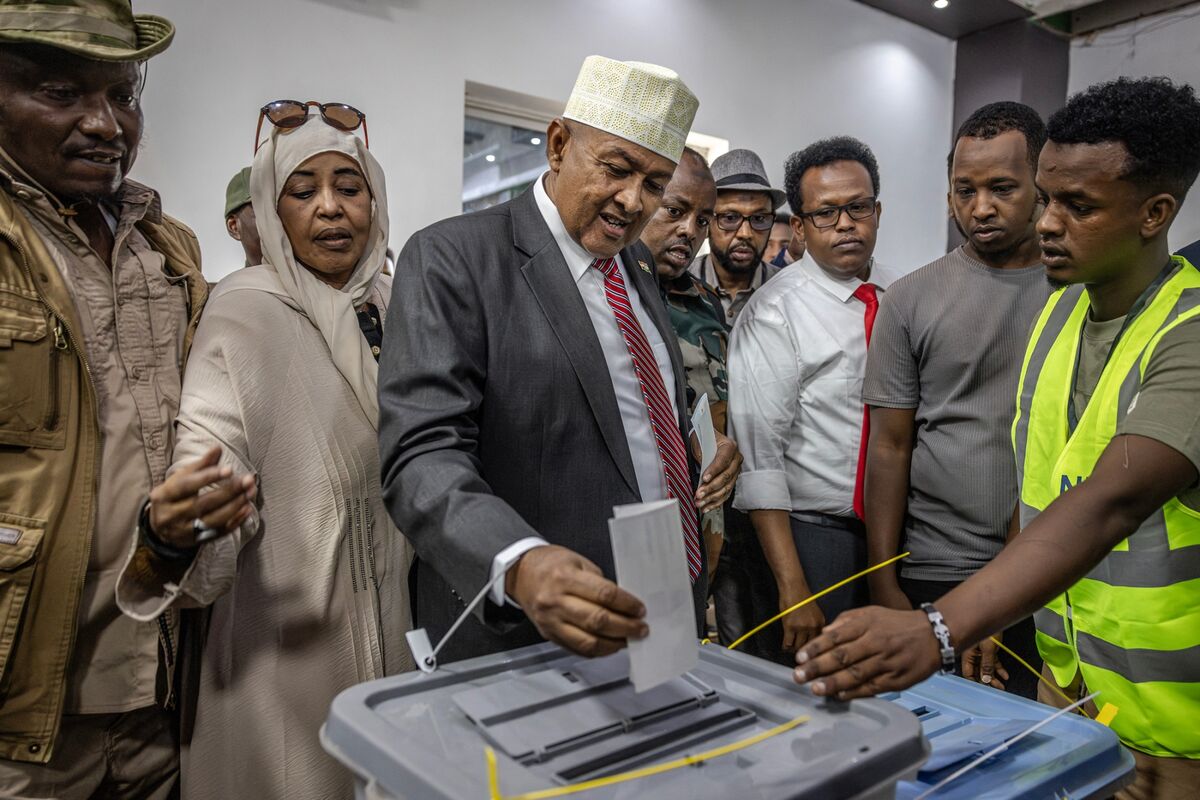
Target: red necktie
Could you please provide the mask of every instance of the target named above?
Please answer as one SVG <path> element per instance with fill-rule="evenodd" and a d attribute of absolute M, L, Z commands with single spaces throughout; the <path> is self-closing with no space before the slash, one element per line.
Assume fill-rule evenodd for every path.
<path fill-rule="evenodd" d="M 863 413 L 862 436 L 858 460 L 853 498 L 853 510 L 860 519 L 864 519 L 864 489 L 867 452 L 870 429 L 869 409 L 864 405 Z M 865 306 L 864 321 L 866 342 L 869 346 L 874 322 L 878 308 L 878 301 L 875 285 L 868 283 L 861 283 L 854 292 L 853 296 L 863 302 Z"/>
<path fill-rule="evenodd" d="M 701 563 L 697 518 L 688 470 L 687 456 L 674 408 L 669 398 L 650 345 L 632 309 L 623 279 L 614 259 L 595 259 L 592 265 L 604 275 L 604 286 L 608 303 L 612 309 L 627 346 L 649 414 L 666 480 L 668 498 L 677 499 L 679 503 L 686 557 L 688 561 L 690 578 L 694 581 L 700 573 Z"/>

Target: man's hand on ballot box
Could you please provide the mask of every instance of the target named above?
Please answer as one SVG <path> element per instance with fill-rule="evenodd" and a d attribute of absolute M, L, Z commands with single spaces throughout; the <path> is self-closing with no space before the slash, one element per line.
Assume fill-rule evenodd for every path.
<path fill-rule="evenodd" d="M 941 664 L 937 640 L 931 633 L 930 622 L 925 612 L 920 610 L 904 611 L 872 606 L 844 612 L 798 652 L 794 679 L 801 684 L 809 683 L 814 695 L 850 699 L 871 696 L 882 692 L 906 689 L 933 674 Z"/>
<path fill-rule="evenodd" d="M 625 647 L 627 640 L 644 638 L 649 632 L 643 618 L 646 611 L 640 600 L 603 576 L 600 569 L 589 560 L 566 548 L 547 544 L 527 551 L 508 572 L 505 579 L 505 591 L 523 610 L 544 638 L 580 655 L 591 657 L 608 655 Z"/>

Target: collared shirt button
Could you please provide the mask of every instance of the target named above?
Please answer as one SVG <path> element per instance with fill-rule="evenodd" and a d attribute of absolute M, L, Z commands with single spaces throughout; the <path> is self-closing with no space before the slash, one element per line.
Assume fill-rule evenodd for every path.
<path fill-rule="evenodd" d="M 379 346 L 372 346 L 371 351 L 374 356 L 379 356 L 381 351 Z"/>

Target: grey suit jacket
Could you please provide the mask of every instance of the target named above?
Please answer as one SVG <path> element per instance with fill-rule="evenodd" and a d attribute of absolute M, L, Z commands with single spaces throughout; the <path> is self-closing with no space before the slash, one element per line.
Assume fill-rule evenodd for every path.
<path fill-rule="evenodd" d="M 608 526 L 613 506 L 641 500 L 607 364 L 585 306 L 562 255 L 538 209 L 532 190 L 507 204 L 436 223 L 412 236 L 398 258 L 380 362 L 380 449 L 384 500 L 399 529 L 413 542 L 418 556 L 412 579 L 415 624 L 426 627 L 434 644 L 487 581 L 494 556 L 510 544 L 534 534 L 573 550 L 597 564 L 608 578 L 614 577 Z M 541 640 L 533 626 L 519 612 L 485 602 L 438 657 L 441 662 L 509 649 Z M 685 388 L 680 351 L 653 274 L 639 268 L 639 261 L 654 267 L 650 253 L 639 243 L 621 253 L 630 280 L 671 353 L 681 431 L 685 431 Z M 699 615 L 706 592 L 703 569 L 694 591 Z"/>

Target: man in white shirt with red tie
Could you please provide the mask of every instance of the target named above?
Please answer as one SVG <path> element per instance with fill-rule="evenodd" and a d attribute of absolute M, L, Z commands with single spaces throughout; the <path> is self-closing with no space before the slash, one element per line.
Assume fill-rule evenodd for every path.
<path fill-rule="evenodd" d="M 785 187 L 794 216 L 791 224 L 805 235 L 806 255 L 761 288 L 739 316 L 732 333 L 729 361 L 729 425 L 746 461 L 735 493 L 735 507 L 750 514 L 762 552 L 751 560 L 755 614 L 765 619 L 866 567 L 866 542 L 862 520 L 862 447 L 866 421 L 861 395 L 869 336 L 881 292 L 892 276 L 878 275 L 873 256 L 881 210 L 877 161 L 866 145 L 848 136 L 819 141 L 790 157 L 785 166 Z M 842 611 L 868 604 L 866 583 L 851 584 L 793 613 L 761 633 L 753 652 L 791 665 L 793 653 Z"/>

